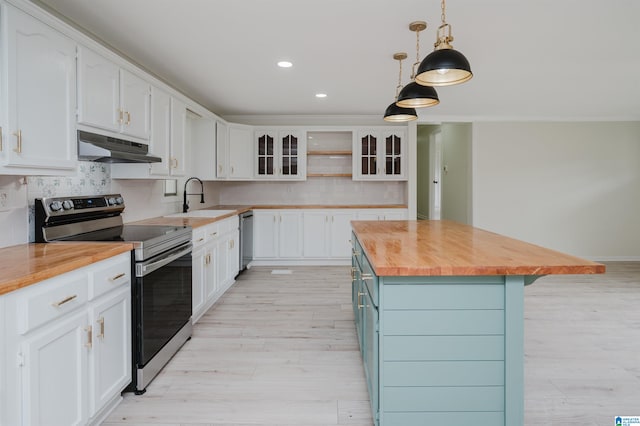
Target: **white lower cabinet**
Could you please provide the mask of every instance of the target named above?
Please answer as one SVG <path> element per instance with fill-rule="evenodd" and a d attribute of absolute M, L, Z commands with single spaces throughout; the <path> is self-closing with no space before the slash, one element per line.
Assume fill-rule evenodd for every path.
<path fill-rule="evenodd" d="M 406 208 L 388 208 L 384 209 L 366 208 L 352 209 L 292 209 L 278 210 L 274 209 L 254 210 L 254 265 L 316 264 L 348 264 L 351 256 L 351 220 L 406 220 L 408 212 Z"/>
<path fill-rule="evenodd" d="M 81 425 L 100 422 L 121 399 L 120 393 L 131 380 L 131 265 L 129 252 L 38 283 L 2 296 L 5 308 L 2 320 L 6 340 L 2 347 L 6 377 L 3 381 L 11 392 L 2 393 L 0 424 L 47 425 Z"/>
<path fill-rule="evenodd" d="M 350 222 L 356 219 L 356 212 L 352 210 L 305 210 L 303 213 L 303 239 L 304 243 L 303 252 L 304 258 L 349 258 L 351 254 L 351 247 L 350 243 L 351 227 Z"/>
<path fill-rule="evenodd" d="M 234 282 L 239 270 L 239 221 L 238 216 L 234 216 L 193 230 L 193 242 L 194 248 L 192 256 L 193 262 L 192 287 L 192 322 L 197 322 L 202 316 L 224 293 Z"/>
<path fill-rule="evenodd" d="M 296 259 L 302 257 L 302 215 L 301 210 L 254 210 L 254 232 L 253 237 L 254 253 L 253 257 L 257 260 L 268 259 Z"/>

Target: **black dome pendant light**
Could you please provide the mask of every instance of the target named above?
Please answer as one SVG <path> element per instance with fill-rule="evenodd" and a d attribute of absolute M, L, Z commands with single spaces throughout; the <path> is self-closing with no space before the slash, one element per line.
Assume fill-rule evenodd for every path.
<path fill-rule="evenodd" d="M 454 50 L 451 43 L 454 39 L 451 33 L 451 26 L 446 23 L 445 0 L 441 0 L 441 17 L 442 23 L 438 28 L 436 44 L 434 44 L 435 50 L 424 59 L 418 68 L 417 74 L 414 80 L 419 84 L 427 86 L 445 86 L 459 84 L 467 81 L 471 79 L 473 75 L 468 61 L 464 55 L 458 51 Z"/>
<path fill-rule="evenodd" d="M 419 33 L 428 27 L 425 21 L 416 21 L 409 24 L 409 30 L 416 32 L 416 62 L 412 65 L 411 81 L 398 93 L 396 105 L 407 108 L 418 108 L 434 106 L 440 103 L 436 90 L 433 87 L 421 85 L 415 82 L 416 70 L 417 66 L 420 65 L 419 42 Z"/>
<path fill-rule="evenodd" d="M 384 116 L 384 120 L 390 122 L 405 122 L 415 120 L 417 119 L 417 113 L 415 108 L 407 108 L 398 106 L 395 101 L 387 107 Z M 402 86 L 401 82 L 402 70 L 402 60 L 407 59 L 407 54 L 403 52 L 393 54 L 393 58 L 399 62 L 399 71 L 398 84 L 396 88 L 396 101 L 398 96 L 399 91 Z"/>

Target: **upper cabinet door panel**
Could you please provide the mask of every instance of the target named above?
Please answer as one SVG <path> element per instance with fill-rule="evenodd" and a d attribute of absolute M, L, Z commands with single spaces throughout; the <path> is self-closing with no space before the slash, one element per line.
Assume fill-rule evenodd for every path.
<path fill-rule="evenodd" d="M 120 131 L 120 125 L 124 120 L 124 113 L 120 110 L 119 67 L 107 59 L 84 47 L 79 46 L 78 54 L 78 123 L 116 132 Z"/>
<path fill-rule="evenodd" d="M 122 133 L 143 139 L 149 139 L 150 127 L 150 84 L 144 80 L 125 70 L 121 70 L 120 90 L 121 106 L 123 113 L 123 120 Z"/>
<path fill-rule="evenodd" d="M 6 4 L 3 10 L 7 16 L 3 39 L 3 44 L 6 57 L 6 79 L 8 91 L 5 101 L 9 129 L 4 133 L 8 138 L 3 145 L 8 154 L 5 165 L 53 169 L 70 169 L 76 166 L 75 109 L 75 86 L 76 82 L 75 61 L 76 45 L 72 40 L 45 24 Z"/>

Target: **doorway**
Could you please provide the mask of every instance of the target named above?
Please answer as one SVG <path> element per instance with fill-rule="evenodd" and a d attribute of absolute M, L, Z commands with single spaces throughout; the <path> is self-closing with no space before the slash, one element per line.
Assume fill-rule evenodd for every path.
<path fill-rule="evenodd" d="M 471 187 L 472 183 L 471 160 L 472 127 L 471 123 L 443 123 L 417 125 L 417 218 L 435 220 L 444 219 L 471 224 Z"/>

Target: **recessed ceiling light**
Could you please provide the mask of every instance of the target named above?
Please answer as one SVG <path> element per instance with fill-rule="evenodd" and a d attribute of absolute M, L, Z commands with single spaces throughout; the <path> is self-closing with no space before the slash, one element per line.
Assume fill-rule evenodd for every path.
<path fill-rule="evenodd" d="M 280 61 L 276 64 L 280 67 L 283 68 L 289 68 L 293 66 L 292 62 L 288 61 Z"/>
<path fill-rule="evenodd" d="M 319 93 L 315 94 L 315 97 L 320 98 L 326 98 L 327 96 L 327 94 L 323 93 Z"/>

